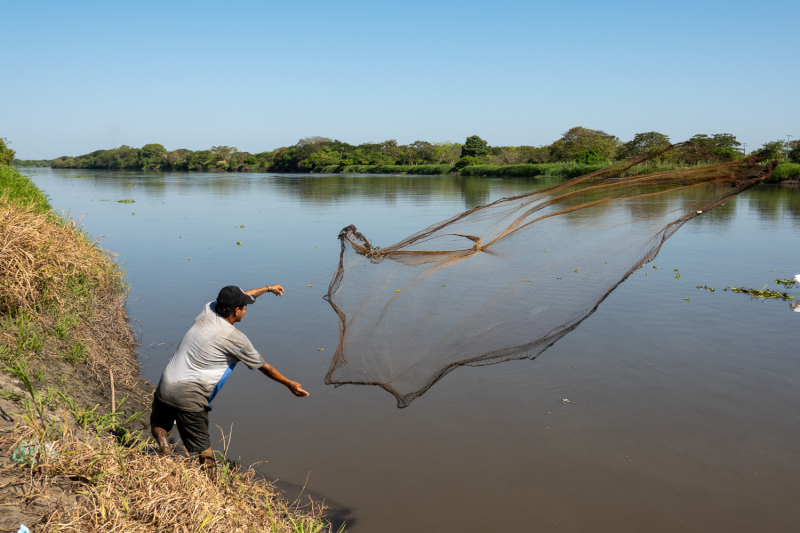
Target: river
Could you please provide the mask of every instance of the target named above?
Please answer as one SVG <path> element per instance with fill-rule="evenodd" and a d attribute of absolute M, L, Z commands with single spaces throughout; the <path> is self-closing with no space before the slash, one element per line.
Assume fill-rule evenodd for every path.
<path fill-rule="evenodd" d="M 688 223 L 667 241 L 655 261 L 630 277 L 601 304 L 597 312 L 536 359 L 454 370 L 404 410 L 385 390 L 370 386 L 327 386 L 322 382 L 338 342 L 338 318 L 322 298 L 339 256 L 338 231 L 351 223 L 383 247 L 466 209 L 552 183 L 537 180 L 440 177 L 177 173 L 20 169 L 48 194 L 54 207 L 70 213 L 126 268 L 131 290 L 128 312 L 141 335 L 141 376 L 155 384 L 178 343 L 204 304 L 228 283 L 250 288 L 279 283 L 288 291 L 281 299 L 267 294 L 252 305 L 240 327 L 267 361 L 312 394 L 303 400 L 240 364 L 214 402 L 211 418 L 213 444 L 233 428 L 229 455 L 257 468 L 293 493 L 297 486 L 328 502 L 353 533 L 528 531 L 568 532 L 711 531 L 798 531 L 800 520 L 800 316 L 785 301 L 761 301 L 720 289 L 733 286 L 781 289 L 773 280 L 800 274 L 800 187 L 761 185 Z M 698 284 L 716 288 L 715 292 L 695 289 Z M 787 290 L 800 299 L 800 288 Z"/>

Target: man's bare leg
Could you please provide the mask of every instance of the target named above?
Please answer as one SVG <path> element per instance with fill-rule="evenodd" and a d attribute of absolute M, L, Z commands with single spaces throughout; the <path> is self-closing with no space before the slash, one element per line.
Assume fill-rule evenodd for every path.
<path fill-rule="evenodd" d="M 159 451 L 160 455 L 166 455 L 169 449 L 169 444 L 167 438 L 168 433 L 165 429 L 158 427 L 152 427 L 151 433 L 158 443 L 160 452 Z"/>

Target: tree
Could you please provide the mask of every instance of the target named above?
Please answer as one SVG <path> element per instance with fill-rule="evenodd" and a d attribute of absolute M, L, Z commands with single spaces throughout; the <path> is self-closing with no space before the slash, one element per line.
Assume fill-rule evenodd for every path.
<path fill-rule="evenodd" d="M 0 164 L 5 165 L 11 165 L 11 163 L 14 159 L 15 155 L 15 151 L 6 146 L 11 143 L 5 138 L 0 138 Z"/>
<path fill-rule="evenodd" d="M 592 151 L 589 155 L 583 156 L 603 160 L 613 159 L 620 143 L 618 138 L 601 130 L 596 130 L 580 127 L 573 127 L 562 135 L 562 137 L 551 145 L 550 152 L 552 159 L 559 161 L 577 160 L 582 154 Z"/>
<path fill-rule="evenodd" d="M 203 170 L 215 162 L 215 155 L 209 150 L 204 150 L 202 151 L 197 151 L 187 155 L 186 162 L 188 170 L 196 170 L 200 171 Z"/>
<path fill-rule="evenodd" d="M 786 156 L 787 143 L 781 139 L 777 141 L 767 142 L 763 144 L 761 148 L 753 152 L 756 155 L 763 156 L 767 161 L 778 160 L 783 160 Z"/>
<path fill-rule="evenodd" d="M 548 146 L 542 146 L 538 147 L 532 146 L 520 146 L 516 148 L 517 152 L 523 154 L 523 162 L 533 164 L 545 163 L 550 161 L 550 150 Z"/>
<path fill-rule="evenodd" d="M 165 157 L 165 165 L 172 170 L 187 170 L 187 156 L 193 152 L 187 149 L 179 149 L 168 153 Z"/>
<path fill-rule="evenodd" d="M 380 148 L 381 152 L 389 157 L 396 158 L 402 156 L 402 151 L 398 145 L 397 141 L 394 139 L 389 139 L 380 144 Z"/>
<path fill-rule="evenodd" d="M 581 152 L 575 160 L 576 162 L 584 164 L 594 164 L 603 163 L 608 160 L 603 155 L 600 150 L 594 148 Z"/>
<path fill-rule="evenodd" d="M 408 146 L 408 151 L 409 159 L 415 164 L 421 164 L 428 163 L 434 160 L 435 154 L 435 146 L 428 142 L 418 140 Z"/>
<path fill-rule="evenodd" d="M 333 140 L 329 138 L 320 136 L 311 136 L 299 140 L 297 144 L 298 147 L 302 147 L 309 146 L 313 147 L 315 151 L 325 146 L 333 144 Z"/>
<path fill-rule="evenodd" d="M 489 151 L 487 142 L 476 135 L 474 135 L 467 138 L 461 150 L 461 157 L 475 157 L 479 158 L 485 156 Z"/>
<path fill-rule="evenodd" d="M 237 147 L 221 146 L 213 146 L 210 152 L 216 156 L 227 164 L 230 160 L 232 154 L 238 151 Z"/>
<path fill-rule="evenodd" d="M 306 167 L 310 170 L 320 166 L 322 167 L 326 166 L 341 165 L 341 160 L 340 153 L 337 151 L 333 151 L 327 147 L 314 153 L 305 160 Z"/>
<path fill-rule="evenodd" d="M 164 146 L 160 144 L 153 143 L 144 145 L 139 151 L 142 158 L 153 159 L 159 159 L 164 154 L 166 154 L 166 150 Z"/>
<path fill-rule="evenodd" d="M 790 143 L 791 149 L 788 153 L 788 158 L 792 163 L 796 163 L 800 164 L 800 142 L 796 141 L 793 141 Z"/>
<path fill-rule="evenodd" d="M 671 145 L 670 138 L 666 135 L 658 132 L 653 131 L 635 134 L 634 139 L 621 145 L 616 156 L 620 159 L 626 159 L 643 155 L 661 150 Z"/>
<path fill-rule="evenodd" d="M 434 143 L 434 155 L 437 162 L 453 165 L 459 159 L 461 152 L 463 146 L 459 143 L 453 143 L 449 141 Z"/>
<path fill-rule="evenodd" d="M 508 147 L 500 147 L 498 155 L 494 155 L 490 159 L 494 164 L 509 165 L 514 165 L 526 162 L 525 153 L 512 146 Z"/>
<path fill-rule="evenodd" d="M 742 145 L 736 139 L 734 135 L 726 133 L 722 133 L 709 136 L 705 134 L 697 134 L 688 140 L 706 151 L 725 159 L 733 160 L 742 157 L 739 148 Z"/>
<path fill-rule="evenodd" d="M 166 161 L 166 150 L 163 145 L 155 143 L 144 145 L 139 151 L 140 164 L 142 169 L 148 169 L 159 170 Z M 119 164 L 121 163 L 116 158 L 109 160 L 114 162 L 114 164 Z M 91 167 L 98 166 L 100 165 L 91 165 Z M 97 159 L 101 158 L 98 154 Z"/>

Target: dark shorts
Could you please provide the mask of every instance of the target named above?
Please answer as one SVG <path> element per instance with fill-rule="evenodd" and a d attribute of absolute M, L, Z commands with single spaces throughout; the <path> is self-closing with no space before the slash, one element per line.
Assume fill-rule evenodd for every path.
<path fill-rule="evenodd" d="M 176 421 L 179 433 L 184 445 L 189 453 L 196 454 L 209 449 L 211 445 L 208 431 L 209 423 L 208 411 L 192 412 L 183 411 L 165 403 L 154 397 L 150 421 L 151 428 L 159 427 L 169 432 Z"/>

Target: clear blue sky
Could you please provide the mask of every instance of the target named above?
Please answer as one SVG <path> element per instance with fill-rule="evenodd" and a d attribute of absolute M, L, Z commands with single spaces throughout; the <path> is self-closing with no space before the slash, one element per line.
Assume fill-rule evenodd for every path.
<path fill-rule="evenodd" d="M 151 141 L 175 148 L 203 149 L 222 144 L 256 152 L 293 144 L 303 137 L 322 134 L 355 144 L 392 138 L 402 142 L 460 140 L 477 133 L 492 145 L 549 144 L 573 125 L 601 129 L 627 140 L 638 132 L 656 130 L 679 142 L 697 133 L 733 133 L 751 149 L 789 134 L 800 137 L 800 4 L 797 0 L 719 1 L 457 1 L 110 2 L 2 1 L 3 74 L 0 83 L 0 132 L 23 159 L 76 155 L 123 144 L 138 147 Z"/>

